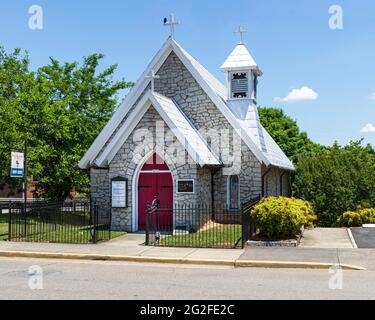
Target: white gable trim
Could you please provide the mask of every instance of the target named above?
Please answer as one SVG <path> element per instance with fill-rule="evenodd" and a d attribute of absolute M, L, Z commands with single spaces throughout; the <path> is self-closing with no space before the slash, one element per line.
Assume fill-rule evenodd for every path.
<path fill-rule="evenodd" d="M 139 102 L 133 111 L 129 116 L 125 122 L 118 131 L 115 136 L 107 146 L 101 155 L 96 161 L 96 164 L 100 167 L 106 166 L 115 156 L 121 147 L 125 142 L 149 108 L 152 105 L 147 94 L 146 93 Z"/>
<path fill-rule="evenodd" d="M 218 108 L 221 112 L 226 118 L 233 128 L 237 130 L 240 129 L 241 137 L 260 162 L 263 162 L 267 167 L 270 163 L 263 153 L 249 136 L 246 131 L 239 123 L 236 118 L 223 101 L 218 95 L 209 85 L 203 78 L 193 65 L 189 59 L 182 53 L 177 43 L 173 41 L 172 45 L 175 52 L 179 59 L 180 59 L 209 97 Z"/>
<path fill-rule="evenodd" d="M 107 124 L 100 133 L 94 142 L 79 163 L 78 167 L 82 169 L 87 169 L 93 162 L 108 140 L 119 125 L 136 101 L 146 88 L 150 81 L 150 80 L 145 77 L 150 74 L 152 70 L 157 71 L 162 65 L 171 52 L 170 39 L 168 39 L 152 60 L 135 85 L 119 106 L 114 114 Z"/>
<path fill-rule="evenodd" d="M 157 72 L 173 50 L 175 53 L 205 92 L 225 117 L 234 129 L 241 131 L 241 137 L 259 161 L 263 163 L 267 166 L 271 164 L 265 155 L 247 133 L 246 129 L 241 125 L 222 99 L 203 77 L 177 43 L 173 39 L 169 38 L 168 39 L 142 74 L 135 86 L 124 100 L 108 123 L 102 131 L 79 163 L 79 168 L 86 169 L 91 165 L 108 140 L 139 97 L 146 88 L 150 81 L 146 76 L 153 70 Z M 104 151 L 96 163 L 100 166 L 105 163 Z M 108 145 L 107 150 L 111 150 Z"/>
<path fill-rule="evenodd" d="M 169 116 L 161 106 L 159 102 L 151 91 L 148 91 L 138 103 L 128 118 L 105 149 L 99 158 L 97 159 L 96 164 L 101 167 L 107 165 L 111 162 L 125 142 L 141 120 L 151 105 L 155 108 L 165 122 L 195 162 L 202 166 L 209 164 L 210 165 L 221 165 L 220 161 L 212 154 L 204 142 L 202 141 L 206 149 L 200 151 L 207 153 L 206 154 L 206 159 L 203 159 L 191 143 L 181 132 Z M 208 163 L 207 159 L 207 154 L 210 154 Z M 200 139 L 198 133 L 196 138 Z"/>

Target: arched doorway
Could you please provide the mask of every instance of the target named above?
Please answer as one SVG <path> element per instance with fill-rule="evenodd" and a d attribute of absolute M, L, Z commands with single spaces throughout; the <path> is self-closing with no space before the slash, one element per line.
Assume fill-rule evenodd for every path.
<path fill-rule="evenodd" d="M 173 227 L 173 210 L 164 210 L 168 208 L 172 209 L 173 205 L 173 182 L 172 175 L 166 163 L 155 153 L 146 162 L 141 169 L 138 180 L 138 230 L 145 230 L 146 224 L 146 207 L 147 203 L 151 204 L 157 194 L 160 201 L 160 205 L 163 210 L 160 213 L 158 223 L 162 225 L 163 230 L 171 230 Z"/>

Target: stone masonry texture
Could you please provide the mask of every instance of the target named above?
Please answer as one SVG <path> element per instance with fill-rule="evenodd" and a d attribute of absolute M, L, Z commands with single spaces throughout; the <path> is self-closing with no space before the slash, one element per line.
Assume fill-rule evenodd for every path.
<path fill-rule="evenodd" d="M 161 78 L 155 79 L 155 91 L 173 99 L 195 128 L 200 131 L 211 145 L 214 152 L 219 155 L 224 164 L 224 168 L 202 168 L 194 163 L 193 159 L 184 150 L 182 155 L 187 161 L 183 164 L 175 164 L 173 151 L 175 146 L 179 151 L 184 149 L 173 134 L 168 133 L 169 129 L 161 117 L 152 106 L 148 110 L 111 162 L 107 170 L 91 169 L 91 191 L 93 202 L 110 202 L 110 180 L 118 176 L 128 178 L 128 209 L 112 209 L 112 230 L 121 230 L 130 232 L 138 227 L 133 225 L 134 221 L 132 212 L 133 190 L 133 181 L 137 180 L 137 170 L 145 156 L 156 150 L 170 168 L 174 183 L 173 199 L 175 204 L 211 206 L 212 198 L 211 174 L 214 180 L 213 190 L 215 206 L 220 207 L 226 206 L 228 177 L 231 174 L 237 174 L 240 179 L 240 197 L 241 203 L 262 194 L 262 174 L 266 171 L 252 152 L 241 139 L 204 91 L 176 55 L 172 52 L 156 74 Z M 280 195 L 280 177 L 283 170 L 273 169 L 267 174 L 265 187 L 267 195 Z M 177 194 L 175 185 L 177 179 L 195 179 L 195 194 Z M 140 153 L 137 147 L 139 130 L 146 128 L 151 132 L 152 139 Z M 165 135 L 170 139 L 158 139 L 156 132 L 157 127 L 162 127 Z M 289 175 L 285 174 L 283 178 L 283 194 L 287 192 Z M 228 151 L 229 157 L 220 154 L 220 150 Z M 183 223 L 175 216 L 175 226 Z M 233 163 L 240 163 L 239 168 L 233 167 Z M 226 135 L 224 144 L 222 135 L 224 131 Z M 184 221 L 192 226 L 194 222 Z M 240 151 L 238 145 L 242 145 Z"/>

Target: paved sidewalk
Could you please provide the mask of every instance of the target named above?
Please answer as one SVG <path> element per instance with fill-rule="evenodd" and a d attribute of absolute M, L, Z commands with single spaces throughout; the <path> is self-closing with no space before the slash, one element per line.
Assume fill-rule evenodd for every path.
<path fill-rule="evenodd" d="M 154 247 L 144 245 L 144 235 L 140 234 L 128 234 L 128 235 L 95 245 L 91 244 L 69 244 L 14 242 L 0 241 L 0 251 L 14 251 L 37 252 L 66 253 L 92 254 L 99 255 L 129 256 L 170 258 L 183 259 L 208 259 L 233 261 L 238 259 L 244 251 L 239 249 L 207 249 L 185 248 L 176 248 Z"/>
<path fill-rule="evenodd" d="M 375 250 L 314 248 L 302 248 L 248 247 L 244 250 L 236 249 L 206 249 L 184 248 L 148 247 L 143 244 L 145 235 L 139 234 L 130 234 L 111 241 L 95 245 L 89 244 L 85 245 L 38 243 L 0 242 L 0 256 L 48 258 L 106 260 L 171 263 L 192 264 L 223 265 L 238 267 L 294 268 L 328 268 L 339 263 L 343 268 L 354 269 L 360 267 L 375 271 Z"/>
<path fill-rule="evenodd" d="M 313 248 L 334 248 L 332 249 L 341 248 L 353 248 L 353 246 L 348 233 L 347 229 L 343 228 L 315 228 L 311 229 L 306 229 L 303 237 L 301 241 L 300 247 Z"/>

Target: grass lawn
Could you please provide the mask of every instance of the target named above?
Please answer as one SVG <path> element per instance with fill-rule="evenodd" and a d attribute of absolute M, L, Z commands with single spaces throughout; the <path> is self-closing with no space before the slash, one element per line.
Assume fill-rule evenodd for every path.
<path fill-rule="evenodd" d="M 0 214 L 0 241 L 9 239 L 8 238 L 8 215 L 6 214 Z"/>
<path fill-rule="evenodd" d="M 221 247 L 234 248 L 235 246 L 240 247 L 241 245 L 242 229 L 241 225 L 233 225 L 229 224 L 227 225 L 222 225 L 206 230 L 188 234 L 182 235 L 171 235 L 165 236 L 160 240 L 159 245 L 163 246 L 184 247 L 203 247 L 210 248 Z"/>
<path fill-rule="evenodd" d="M 77 214 L 65 213 L 65 223 L 63 224 L 58 221 L 54 223 L 45 223 L 38 219 L 28 218 L 26 226 L 23 221 L 17 224 L 13 224 L 13 228 L 24 231 L 25 226 L 27 230 L 27 237 L 17 239 L 20 241 L 42 242 L 57 243 L 91 243 L 92 239 L 92 225 L 89 224 L 86 218 L 78 215 Z M 0 241 L 8 240 L 8 214 L 0 215 Z M 108 230 L 100 229 L 97 230 L 97 239 L 108 239 Z M 125 235 L 125 232 L 111 231 L 111 239 Z"/>

